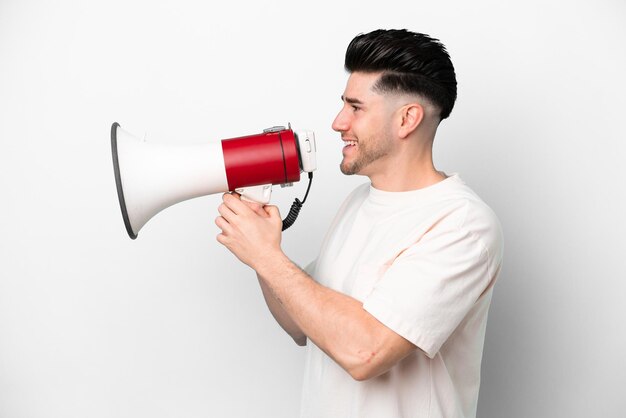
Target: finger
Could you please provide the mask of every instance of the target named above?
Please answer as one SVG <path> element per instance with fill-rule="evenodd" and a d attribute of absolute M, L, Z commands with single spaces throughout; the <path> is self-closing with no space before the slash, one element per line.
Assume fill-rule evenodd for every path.
<path fill-rule="evenodd" d="M 220 244 L 225 245 L 227 244 L 227 238 L 223 233 L 216 235 L 216 239 Z"/>
<path fill-rule="evenodd" d="M 241 201 L 245 204 L 257 214 L 263 217 L 267 217 L 267 214 L 264 209 L 263 205 L 259 204 L 260 203 L 249 201 L 243 200 Z"/>
<path fill-rule="evenodd" d="M 222 230 L 222 234 L 229 235 L 232 233 L 232 226 L 228 223 L 226 219 L 225 219 L 221 216 L 220 216 L 215 219 L 215 224 Z"/>
<path fill-rule="evenodd" d="M 279 211 L 278 207 L 274 206 L 265 206 L 264 209 L 266 211 L 267 215 L 266 215 L 271 221 L 274 225 L 278 226 L 282 226 L 283 225 L 283 221 Z"/>
<path fill-rule="evenodd" d="M 241 201 L 255 212 L 260 208 L 263 206 L 257 202 L 252 201 L 248 200 L 244 200 L 242 199 Z"/>
<path fill-rule="evenodd" d="M 235 212 L 230 209 L 225 203 L 222 203 L 218 208 L 219 213 L 224 219 L 230 223 L 231 222 L 235 221 L 236 217 L 237 216 Z"/>
<path fill-rule="evenodd" d="M 229 193 L 223 195 L 223 203 L 233 212 L 238 215 L 252 212 L 252 209 L 247 206 L 237 195 L 237 197 Z"/>

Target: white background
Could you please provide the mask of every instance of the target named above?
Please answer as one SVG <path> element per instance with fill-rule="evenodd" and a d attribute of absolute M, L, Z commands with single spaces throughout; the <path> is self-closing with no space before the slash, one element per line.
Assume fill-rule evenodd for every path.
<path fill-rule="evenodd" d="M 148 223 L 135 242 L 126 237 L 118 205 L 110 155 L 109 133 L 112 121 L 155 142 L 186 143 L 256 133 L 269 126 L 287 123 L 316 131 L 320 166 L 299 221 L 283 237 L 285 251 L 301 265 L 315 257 L 327 226 L 346 193 L 367 179 L 341 176 L 339 169 L 341 143 L 331 127 L 347 77 L 342 68 L 345 48 L 354 35 L 378 28 L 407 28 L 439 37 L 447 46 L 457 69 L 460 96 L 450 119 L 442 125 L 434 149 L 438 169 L 458 173 L 495 209 L 503 224 L 506 245 L 504 269 L 496 289 L 487 330 L 479 417 L 622 417 L 626 408 L 626 273 L 624 160 L 626 156 L 626 4 L 622 0 L 509 2 L 480 0 L 451 2 L 342 1 L 326 6 L 318 2 L 265 2 L 111 1 L 107 2 L 0 0 L 0 418 L 141 417 L 295 417 L 298 412 L 303 353 L 275 324 L 264 306 L 254 275 L 215 241 L 217 196 L 199 198 L 168 209 Z M 305 187 L 303 181 L 291 189 L 276 189 L 273 200 L 284 212 Z"/>

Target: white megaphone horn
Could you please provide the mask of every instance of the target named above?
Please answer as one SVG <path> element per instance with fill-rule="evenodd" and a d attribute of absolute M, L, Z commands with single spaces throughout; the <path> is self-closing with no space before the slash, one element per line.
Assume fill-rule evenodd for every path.
<path fill-rule="evenodd" d="M 289 214 L 283 222 L 283 230 L 291 226 L 308 194 L 313 172 L 316 168 L 316 149 L 314 132 L 305 130 L 297 131 L 280 126 L 266 129 L 260 134 L 190 145 L 151 144 L 122 129 L 118 123 L 113 123 L 111 130 L 111 142 L 113 162 L 119 203 L 127 232 L 132 239 L 136 238 L 140 229 L 155 215 L 171 205 L 196 197 L 230 191 L 237 191 L 243 198 L 265 204 L 269 203 L 272 185 L 289 186 L 300 180 L 300 172 L 308 172 L 309 184 L 303 201 L 296 199 Z"/>

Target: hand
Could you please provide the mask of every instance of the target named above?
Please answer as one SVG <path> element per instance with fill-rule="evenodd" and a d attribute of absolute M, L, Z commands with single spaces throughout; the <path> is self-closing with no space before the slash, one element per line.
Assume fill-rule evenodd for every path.
<path fill-rule="evenodd" d="M 242 198 L 240 197 L 242 196 L 235 192 L 232 192 L 232 195 L 237 198 L 238 198 L 257 214 L 262 217 L 267 217 L 269 216 L 267 212 L 265 210 L 265 205 L 263 205 L 259 203 L 254 201 L 248 200 L 246 198 Z"/>
<path fill-rule="evenodd" d="M 277 206 L 262 206 L 258 203 L 243 201 L 238 194 L 225 193 L 223 197 L 223 202 L 218 209 L 221 216 L 216 218 L 215 223 L 222 231 L 217 237 L 217 241 L 224 245 L 240 260 L 254 269 L 258 271 L 258 266 L 271 260 L 277 255 L 282 253 L 280 246 L 282 234 L 282 221 Z"/>

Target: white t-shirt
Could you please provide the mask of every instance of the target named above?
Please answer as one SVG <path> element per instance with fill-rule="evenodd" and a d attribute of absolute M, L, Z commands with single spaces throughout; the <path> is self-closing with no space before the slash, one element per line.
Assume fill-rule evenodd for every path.
<path fill-rule="evenodd" d="M 488 310 L 494 284 L 500 269 L 502 257 L 502 236 L 499 222 L 489 207 L 455 174 L 429 187 L 409 192 L 387 192 L 375 189 L 368 183 L 354 190 L 340 209 L 323 244 L 319 257 L 307 270 L 321 284 L 362 301 L 367 311 L 388 327 L 420 348 L 382 375 L 363 382 L 356 381 L 313 343 L 308 340 L 302 400 L 301 418 L 398 418 L 417 417 L 440 418 L 475 417 L 480 380 L 480 369 Z"/>

